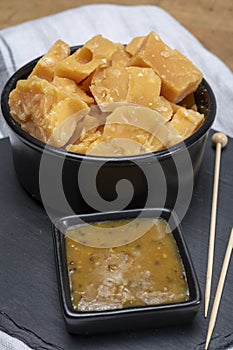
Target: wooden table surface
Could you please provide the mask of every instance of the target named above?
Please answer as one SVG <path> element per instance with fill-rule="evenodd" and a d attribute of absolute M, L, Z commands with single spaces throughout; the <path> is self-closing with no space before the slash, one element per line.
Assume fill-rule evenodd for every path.
<path fill-rule="evenodd" d="M 40 17 L 53 14 L 61 11 L 82 5 L 98 3 L 110 3 L 122 5 L 147 4 L 155 5 L 159 6 L 167 11 L 190 31 L 194 35 L 195 35 L 204 46 L 226 63 L 231 70 L 233 70 L 233 47 L 232 43 L 233 33 L 233 0 L 210 0 L 206 1 L 202 0 L 137 0 L 118 0 L 114 1 L 80 0 L 48 0 L 44 1 L 38 0 L 26 0 L 22 1 L 16 0 L 0 0 L 0 29 Z"/>

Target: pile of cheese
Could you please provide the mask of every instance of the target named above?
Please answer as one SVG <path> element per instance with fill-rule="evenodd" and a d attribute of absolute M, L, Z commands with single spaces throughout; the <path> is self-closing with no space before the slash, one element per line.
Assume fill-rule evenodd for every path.
<path fill-rule="evenodd" d="M 134 38 L 127 46 L 113 42 L 99 35 L 94 36 L 81 47 L 71 54 L 69 45 L 59 39 L 38 62 L 27 79 L 18 81 L 15 89 L 10 93 L 9 100 L 10 111 L 15 120 L 19 123 L 24 130 L 43 142 L 48 143 L 56 147 L 62 147 L 71 152 L 103 156 L 120 156 L 133 155 L 157 151 L 171 146 L 187 138 L 200 126 L 204 119 L 204 115 L 196 111 L 193 94 L 202 80 L 202 73 L 194 66 L 192 62 L 179 52 L 169 47 L 153 31 L 146 36 Z"/>

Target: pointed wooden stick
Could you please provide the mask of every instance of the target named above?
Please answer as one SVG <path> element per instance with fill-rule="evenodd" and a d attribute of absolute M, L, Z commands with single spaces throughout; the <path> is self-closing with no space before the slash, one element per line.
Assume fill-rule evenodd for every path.
<path fill-rule="evenodd" d="M 218 194 L 219 176 L 221 156 L 221 149 L 227 145 L 228 140 L 226 135 L 222 133 L 215 133 L 212 138 L 212 142 L 216 145 L 216 157 L 215 161 L 214 182 L 213 188 L 212 205 L 211 217 L 210 228 L 209 244 L 208 257 L 208 263 L 206 279 L 205 302 L 205 317 L 207 317 L 210 298 L 212 278 L 213 264 L 214 252 L 215 238 L 216 220 L 217 204 Z"/>
<path fill-rule="evenodd" d="M 216 293 L 212 310 L 210 318 L 208 330 L 206 340 L 205 350 L 207 350 L 209 345 L 210 340 L 212 335 L 216 320 L 219 306 L 221 298 L 225 280 L 230 260 L 233 247 L 233 228 L 232 228 L 230 237 L 228 243 L 222 268 L 220 276 Z"/>

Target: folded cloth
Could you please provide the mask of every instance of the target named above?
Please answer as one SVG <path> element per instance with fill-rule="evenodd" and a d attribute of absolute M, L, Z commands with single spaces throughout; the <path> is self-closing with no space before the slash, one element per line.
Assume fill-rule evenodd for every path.
<path fill-rule="evenodd" d="M 198 66 L 213 89 L 217 100 L 218 111 L 216 120 L 214 124 L 214 129 L 222 131 L 233 137 L 233 121 L 231 109 L 233 104 L 233 78 L 232 73 L 225 64 L 203 47 L 197 39 L 164 10 L 155 6 L 87 5 L 51 16 L 28 22 L 9 28 L 0 31 L 0 92 L 9 77 L 16 70 L 32 59 L 45 53 L 57 39 L 62 39 L 72 46 L 82 44 L 96 34 L 100 34 L 116 42 L 127 43 L 135 36 L 146 35 L 151 31 L 155 31 L 170 46 L 177 49 L 192 60 L 194 64 Z M 26 345 L 0 331 L 0 350 L 29 350 Z M 8 136 L 8 130 L 5 122 L 0 114 L 0 137 Z"/>
<path fill-rule="evenodd" d="M 204 76 L 211 86 L 215 94 L 217 101 L 217 116 L 213 128 L 216 130 L 222 131 L 233 137 L 233 120 L 232 116 L 233 94 L 233 78 L 232 73 L 225 64 L 201 45 L 199 41 L 172 17 L 166 12 L 160 8 L 155 6 L 129 6 L 107 5 L 87 5 L 70 10 L 51 16 L 17 25 L 0 31 L 0 69 L 1 75 L 0 88 L 2 88 L 9 75 L 30 60 L 45 53 L 57 39 L 62 39 L 72 46 L 82 44 L 96 34 L 100 34 L 114 41 L 124 43 L 128 43 L 133 37 L 147 34 L 151 31 L 155 31 L 170 46 L 177 49 L 191 59 L 196 66 L 203 72 Z M 7 128 L 1 116 L 0 119 L 0 136 L 8 136 Z"/>
<path fill-rule="evenodd" d="M 22 342 L 19 340 L 10 336 L 7 334 L 1 331 L 0 332 L 0 349 L 3 350 L 28 350 L 32 349 L 30 348 Z"/>

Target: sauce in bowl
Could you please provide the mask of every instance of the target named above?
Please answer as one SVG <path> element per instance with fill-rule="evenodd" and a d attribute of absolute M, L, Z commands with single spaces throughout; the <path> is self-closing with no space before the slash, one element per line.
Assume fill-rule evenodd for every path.
<path fill-rule="evenodd" d="M 110 310 L 141 306 L 148 306 L 189 301 L 189 290 L 184 268 L 175 239 L 167 223 L 164 219 L 141 218 L 132 220 L 118 220 L 80 225 L 67 230 L 65 239 L 67 260 L 73 310 L 84 312 Z M 91 227 L 100 227 L 105 228 L 106 234 L 110 235 L 117 232 L 112 228 L 117 228 L 122 231 L 130 221 L 130 225 L 125 233 L 127 239 L 136 233 L 137 227 L 145 225 L 145 234 L 139 238 L 126 244 L 111 248 L 100 248 L 81 244 L 74 236 L 81 237 L 85 240 Z"/>

